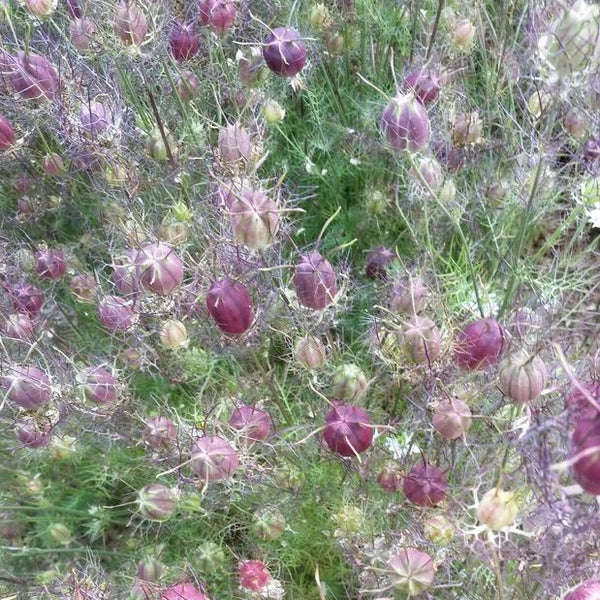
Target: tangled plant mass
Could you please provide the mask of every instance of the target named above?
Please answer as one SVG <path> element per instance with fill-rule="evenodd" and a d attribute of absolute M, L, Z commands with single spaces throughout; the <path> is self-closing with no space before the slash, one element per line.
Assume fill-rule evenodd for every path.
<path fill-rule="evenodd" d="M 598 594 L 600 443 L 597 228 L 600 211 L 600 9 L 593 2 L 461 2 L 202 0 L 160 4 L 126 0 L 28 0 L 3 4 L 0 22 L 0 524 L 0 595 L 7 598 L 250 599 L 390 597 L 581 600 Z"/>

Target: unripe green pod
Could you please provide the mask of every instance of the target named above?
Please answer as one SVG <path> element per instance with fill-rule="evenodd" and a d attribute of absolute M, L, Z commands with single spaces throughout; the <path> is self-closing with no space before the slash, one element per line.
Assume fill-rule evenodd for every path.
<path fill-rule="evenodd" d="M 333 377 L 332 394 L 336 399 L 345 400 L 356 400 L 362 396 L 365 392 L 368 384 L 367 379 L 363 371 L 355 364 L 349 363 L 340 366 L 336 369 Z"/>
<path fill-rule="evenodd" d="M 517 403 L 523 403 L 531 401 L 539 397 L 546 384 L 547 376 L 547 369 L 541 358 L 536 355 L 530 356 L 528 352 L 522 349 L 502 359 L 498 370 L 499 386 L 503 393 L 513 401 Z"/>

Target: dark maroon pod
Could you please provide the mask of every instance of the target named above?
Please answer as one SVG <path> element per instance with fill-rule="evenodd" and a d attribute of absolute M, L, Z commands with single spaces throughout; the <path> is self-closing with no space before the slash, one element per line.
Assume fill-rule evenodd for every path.
<path fill-rule="evenodd" d="M 14 130 L 11 123 L 7 118 L 0 114 L 0 149 L 6 149 L 10 147 L 15 143 L 16 139 L 15 135 Z"/>
<path fill-rule="evenodd" d="M 455 359 L 459 367 L 468 370 L 481 369 L 496 363 L 501 355 L 504 345 L 504 331 L 500 324 L 493 318 L 485 318 L 470 323 L 460 332 L 455 351 Z"/>
<path fill-rule="evenodd" d="M 212 284 L 206 297 L 206 305 L 211 316 L 221 330 L 225 333 L 231 335 L 239 335 L 243 333 L 251 326 L 254 319 L 250 294 L 244 285 L 225 276 Z"/>
<path fill-rule="evenodd" d="M 46 248 L 40 250 L 35 253 L 35 271 L 42 277 L 51 280 L 60 279 L 65 273 L 67 269 L 67 262 L 63 252 L 61 250 L 54 248 Z"/>
<path fill-rule="evenodd" d="M 414 504 L 423 507 L 427 507 L 434 506 L 445 500 L 447 491 L 447 481 L 445 473 L 438 467 L 431 464 L 426 463 L 413 466 L 405 477 L 403 483 L 403 490 L 408 500 Z"/>
<path fill-rule="evenodd" d="M 440 82 L 437 73 L 433 70 L 428 68 L 418 67 L 410 72 L 407 76 L 404 81 L 405 86 L 408 90 L 413 92 L 418 100 L 424 105 L 426 105 L 434 101 L 438 98 L 440 90 Z"/>
<path fill-rule="evenodd" d="M 0 76 L 5 81 L 22 97 L 29 100 L 50 100 L 56 97 L 59 87 L 59 80 L 56 68 L 48 59 L 36 53 L 19 51 L 16 56 L 0 51 Z"/>
<path fill-rule="evenodd" d="M 263 57 L 269 69 L 276 74 L 285 77 L 293 77 L 299 73 L 305 65 L 307 58 L 307 51 L 306 46 L 299 33 L 295 30 L 289 27 L 279 27 L 272 30 L 265 40 L 263 46 Z"/>
<path fill-rule="evenodd" d="M 593 419 L 581 419 L 577 424 L 571 436 L 571 460 L 574 460 L 572 467 L 573 479 L 588 493 L 594 495 L 600 495 L 600 418 L 597 417 Z"/>
<path fill-rule="evenodd" d="M 119 331 L 124 331 L 132 327 L 137 320 L 137 316 L 132 306 L 131 302 L 123 298 L 112 295 L 106 295 L 98 303 L 98 313 L 100 321 L 105 328 L 112 333 Z"/>
<path fill-rule="evenodd" d="M 42 308 L 44 301 L 44 297 L 42 291 L 38 288 L 27 283 L 21 283 L 10 287 L 9 292 L 13 305 L 16 311 L 26 313 L 32 317 L 38 315 Z"/>
<path fill-rule="evenodd" d="M 100 366 L 86 368 L 80 373 L 78 378 L 83 390 L 84 395 L 87 400 L 96 404 L 103 405 L 110 404 L 116 401 L 118 396 L 118 380 L 107 368 Z"/>
<path fill-rule="evenodd" d="M 293 284 L 295 288 L 299 303 L 307 307 L 316 310 L 320 310 L 326 307 L 333 302 L 338 290 L 337 287 L 337 278 L 332 266 L 329 261 L 322 256 L 319 252 L 314 251 L 309 254 L 302 257 L 296 268 L 293 280 Z"/>
<path fill-rule="evenodd" d="M 196 27 L 193 23 L 183 23 L 175 22 L 172 26 L 169 35 L 169 43 L 171 54 L 175 60 L 180 62 L 189 60 L 195 56 L 199 50 L 200 39 Z"/>
<path fill-rule="evenodd" d="M 253 442 L 266 440 L 269 436 L 270 432 L 270 416 L 265 410 L 249 405 L 241 405 L 233 411 L 229 420 L 229 425 L 240 433 L 241 437 Z"/>
<path fill-rule="evenodd" d="M 426 109 L 416 98 L 414 92 L 397 96 L 391 100 L 384 110 L 381 117 L 381 128 L 388 142 L 397 153 L 406 150 L 412 152 L 419 152 L 426 146 L 429 140 L 430 132 L 429 118 Z"/>
<path fill-rule="evenodd" d="M 353 405 L 338 404 L 331 408 L 327 414 L 323 437 L 330 450 L 344 457 L 352 457 L 367 450 L 372 444 L 374 433 L 374 428 L 367 412 L 361 408 Z"/>
<path fill-rule="evenodd" d="M 384 246 L 379 246 L 370 251 L 367 259 L 366 272 L 366 276 L 371 279 L 381 280 L 383 281 L 387 279 L 387 267 L 393 260 L 395 256 L 394 252 L 390 249 Z"/>
<path fill-rule="evenodd" d="M 43 371 L 36 367 L 32 366 L 13 365 L 7 369 L 6 373 L 1 380 L 1 385 L 6 391 L 8 399 L 27 410 L 35 410 L 45 404 L 50 400 L 52 392 L 50 379 Z"/>
<path fill-rule="evenodd" d="M 236 3 L 232 0 L 200 0 L 199 7 L 199 12 L 200 20 L 203 25 L 211 27 L 218 35 L 223 35 L 226 31 L 232 27 L 237 13 Z"/>

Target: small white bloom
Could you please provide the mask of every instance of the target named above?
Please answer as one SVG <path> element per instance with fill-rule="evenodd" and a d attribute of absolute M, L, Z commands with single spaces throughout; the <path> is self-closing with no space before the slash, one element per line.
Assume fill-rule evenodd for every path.
<path fill-rule="evenodd" d="M 600 204 L 594 208 L 587 211 L 588 218 L 588 222 L 591 224 L 592 228 L 600 228 Z"/>

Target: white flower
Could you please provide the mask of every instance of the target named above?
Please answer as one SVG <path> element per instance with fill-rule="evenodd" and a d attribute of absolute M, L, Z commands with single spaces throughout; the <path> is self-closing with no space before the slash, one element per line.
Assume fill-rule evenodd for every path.
<path fill-rule="evenodd" d="M 590 223 L 593 228 L 600 228 L 600 205 L 597 205 L 596 207 L 587 211 L 588 218 L 588 222 Z"/>

